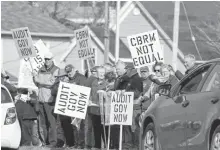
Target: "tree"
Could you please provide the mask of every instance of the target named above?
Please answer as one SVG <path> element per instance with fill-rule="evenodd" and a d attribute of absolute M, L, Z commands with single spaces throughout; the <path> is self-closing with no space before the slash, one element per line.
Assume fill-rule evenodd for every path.
<path fill-rule="evenodd" d="M 210 46 L 212 51 L 220 55 L 220 11 L 219 12 L 216 17 L 216 19 L 208 20 L 209 21 L 204 21 L 203 20 L 202 25 L 198 26 L 199 25 L 195 26 L 194 24 L 194 28 L 198 31 L 196 35 L 197 38 L 201 40 L 203 40 Z M 220 2 L 215 2 L 216 5 L 219 9 L 220 10 Z"/>

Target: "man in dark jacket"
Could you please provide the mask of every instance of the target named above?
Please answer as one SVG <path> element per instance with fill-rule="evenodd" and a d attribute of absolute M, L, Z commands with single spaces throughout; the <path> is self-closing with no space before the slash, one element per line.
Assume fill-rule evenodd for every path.
<path fill-rule="evenodd" d="M 19 122 L 21 127 L 21 145 L 24 146 L 31 146 L 32 142 L 32 134 L 31 132 L 35 122 L 33 122 L 37 120 L 37 116 L 36 112 L 35 112 L 33 107 L 28 103 L 26 102 L 29 100 L 28 95 L 28 90 L 26 89 L 21 89 L 19 93 L 20 93 L 19 98 L 16 103 L 15 105 Z"/>
<path fill-rule="evenodd" d="M 143 86 L 142 81 L 136 69 L 133 68 L 133 65 L 127 65 L 123 62 L 122 61 L 118 61 L 116 64 L 116 70 L 118 77 L 115 82 L 115 83 L 114 87 L 115 91 L 120 90 L 126 92 L 134 92 L 134 100 L 138 98 L 143 91 Z M 124 126 L 123 131 L 124 135 L 122 136 L 124 137 L 123 141 L 123 148 L 128 149 L 132 147 L 134 143 L 134 137 L 132 134 L 131 127 L 129 126 Z M 134 108 L 132 109 L 137 109 L 134 104 Z M 115 137 L 120 137 L 116 135 Z M 117 138 L 115 142 L 117 141 L 118 140 Z M 139 105 L 138 107 L 140 107 Z"/>
<path fill-rule="evenodd" d="M 74 147 L 75 148 L 79 149 L 83 149 L 85 145 L 85 144 L 84 135 L 85 137 L 84 128 L 85 124 L 83 119 L 80 124 L 80 127 L 79 132 L 75 126 L 73 127 L 72 126 L 70 123 L 71 123 L 71 118 L 69 117 L 65 117 L 68 123 L 66 123 L 67 127 L 65 128 L 64 126 L 64 134 L 69 135 L 66 137 L 71 137 L 70 133 L 71 134 L 73 133 Z M 79 73 L 73 65 L 70 64 L 65 67 L 65 72 L 66 72 L 68 76 L 69 82 L 70 83 L 78 85 L 82 85 L 83 86 L 85 84 L 86 78 L 85 76 Z M 71 129 L 69 128 L 74 128 L 72 133 L 67 129 Z M 70 143 L 69 138 L 68 141 L 69 145 Z"/>
<path fill-rule="evenodd" d="M 185 75 L 189 73 L 194 70 L 197 66 L 195 62 L 196 60 L 195 61 L 195 56 L 191 54 L 187 55 L 184 57 L 184 66 L 185 66 L 187 70 L 186 69 Z M 178 70 L 175 72 L 175 76 L 180 80 L 185 76 Z"/>

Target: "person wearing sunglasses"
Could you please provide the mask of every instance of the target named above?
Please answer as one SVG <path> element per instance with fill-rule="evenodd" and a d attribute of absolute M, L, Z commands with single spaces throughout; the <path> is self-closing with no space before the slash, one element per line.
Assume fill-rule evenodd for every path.
<path fill-rule="evenodd" d="M 46 52 L 44 55 L 45 63 L 43 67 L 39 69 L 38 73 L 33 76 L 33 80 L 35 84 L 38 88 L 38 96 L 40 111 L 40 117 L 45 123 L 43 126 L 44 127 L 43 129 L 45 133 L 46 137 L 45 139 L 48 138 L 49 143 L 46 143 L 48 147 L 53 148 L 51 147 L 56 147 L 57 142 L 57 138 L 56 121 L 55 115 L 53 112 L 55 105 L 55 98 L 51 93 L 53 87 L 55 83 L 56 76 L 58 75 L 59 67 L 57 67 L 54 63 L 53 58 L 53 54 L 50 52 Z M 49 122 L 49 124 L 45 124 L 47 123 L 45 122 Z"/>

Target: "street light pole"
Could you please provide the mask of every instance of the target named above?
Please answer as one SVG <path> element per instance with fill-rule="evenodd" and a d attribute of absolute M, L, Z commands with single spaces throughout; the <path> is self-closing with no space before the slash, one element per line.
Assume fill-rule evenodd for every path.
<path fill-rule="evenodd" d="M 174 16 L 174 20 L 173 35 L 173 48 L 172 63 L 173 68 L 176 72 L 177 67 L 177 63 L 178 51 L 178 46 L 179 30 L 179 21 L 180 5 L 180 1 L 175 1 Z"/>
<path fill-rule="evenodd" d="M 104 39 L 105 37 L 104 42 L 105 46 L 104 55 L 104 59 L 105 63 L 108 63 L 109 61 L 109 56 L 108 58 L 109 52 L 109 2 L 107 1 L 105 1 L 105 22 L 104 35 Z"/>
<path fill-rule="evenodd" d="M 116 16 L 116 30 L 115 45 L 115 62 L 117 62 L 119 58 L 119 47 L 120 43 L 119 30 L 120 32 L 119 27 L 120 27 L 119 18 L 120 5 L 120 1 L 117 1 L 117 5 Z"/>

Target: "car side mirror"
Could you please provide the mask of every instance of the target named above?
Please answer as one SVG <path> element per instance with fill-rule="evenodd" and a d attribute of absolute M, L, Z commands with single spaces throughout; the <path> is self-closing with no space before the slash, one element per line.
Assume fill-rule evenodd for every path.
<path fill-rule="evenodd" d="M 170 95 L 171 84 L 167 84 L 163 85 L 160 85 L 157 89 L 157 93 L 161 95 L 168 96 Z"/>

